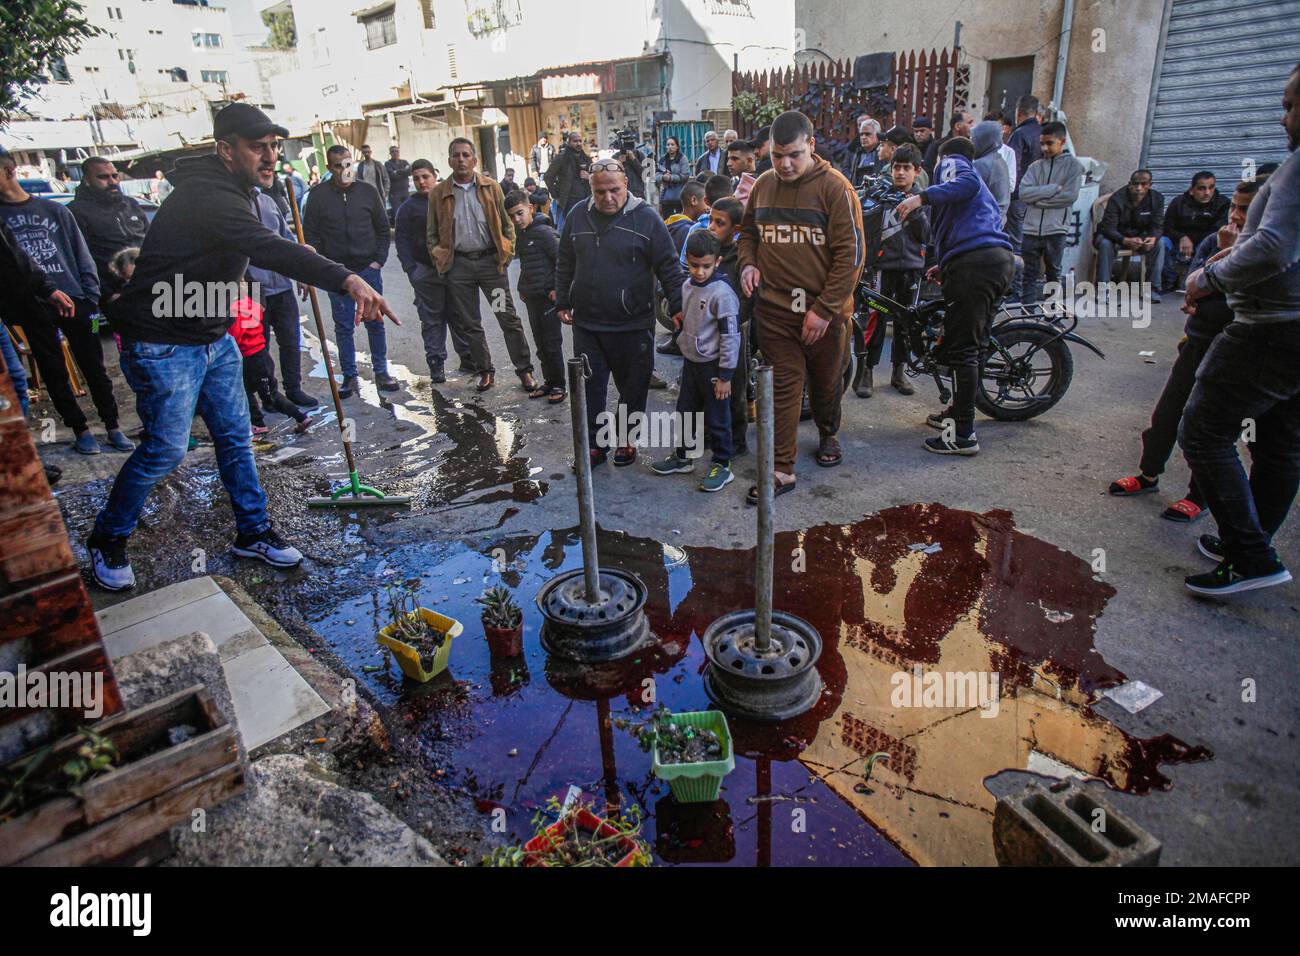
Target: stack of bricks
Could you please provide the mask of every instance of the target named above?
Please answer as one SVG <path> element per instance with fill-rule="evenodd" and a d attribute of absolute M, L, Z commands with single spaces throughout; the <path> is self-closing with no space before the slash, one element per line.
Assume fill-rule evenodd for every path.
<path fill-rule="evenodd" d="M 54 500 L 7 370 L 0 362 L 0 680 L 16 688 L 21 674 L 30 688 L 33 674 L 43 674 L 47 687 L 59 686 L 48 679 L 57 675 L 102 675 L 102 718 L 122 711 L 121 699 L 88 596 L 71 548 L 58 503 Z M 81 701 L 62 700 L 33 707 L 24 693 L 21 708 L 12 699 L 0 706 L 0 765 L 88 723 Z"/>

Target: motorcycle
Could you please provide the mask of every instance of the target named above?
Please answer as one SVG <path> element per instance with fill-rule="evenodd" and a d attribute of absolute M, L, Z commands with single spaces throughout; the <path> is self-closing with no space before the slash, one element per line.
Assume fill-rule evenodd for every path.
<path fill-rule="evenodd" d="M 1069 343 L 1082 345 L 1104 360 L 1105 353 L 1077 333 L 1078 317 L 1071 313 L 1052 315 L 1039 306 L 1018 309 L 1014 314 L 999 305 L 999 317 L 993 323 L 976 396 L 976 408 L 997 421 L 1024 421 L 1045 413 L 1064 397 L 1071 383 L 1074 367 Z M 872 265 L 880 254 L 887 213 L 907 197 L 887 180 L 865 182 L 859 191 L 863 212 L 868 264 L 856 289 L 854 320 L 855 347 L 843 377 L 845 391 L 865 367 L 866 346 L 876 322 L 891 317 L 895 320 L 895 335 L 902 334 L 908 353 L 903 367 L 907 376 L 933 378 L 942 403 L 949 404 L 952 392 L 944 380 L 951 376 L 942 356 L 946 304 L 942 298 L 926 297 L 924 279 L 913 284 L 910 304 L 902 304 L 875 289 L 876 271 Z"/>

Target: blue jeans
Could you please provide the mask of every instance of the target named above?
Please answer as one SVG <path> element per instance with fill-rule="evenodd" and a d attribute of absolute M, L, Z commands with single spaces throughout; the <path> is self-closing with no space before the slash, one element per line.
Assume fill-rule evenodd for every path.
<path fill-rule="evenodd" d="M 1180 275 L 1185 276 L 1191 261 L 1191 257 L 1186 257 L 1180 254 L 1177 248 L 1167 236 L 1161 236 L 1159 242 L 1163 252 L 1163 263 L 1161 275 L 1158 277 L 1161 291 L 1172 290 L 1177 288 Z"/>
<path fill-rule="evenodd" d="M 201 415 L 214 442 L 220 477 L 230 497 L 239 533 L 255 534 L 270 528 L 265 495 L 261 488 L 251 448 L 251 429 L 240 354 L 233 338 L 227 335 L 207 347 L 140 342 L 122 343 L 121 368 L 136 397 L 137 410 L 147 434 L 119 471 L 105 507 L 96 518 L 95 531 L 103 537 L 127 537 L 133 532 L 146 499 L 153 487 L 181 463 L 187 450 L 194 413 Z"/>
<path fill-rule="evenodd" d="M 1226 558 L 1236 563 L 1240 571 L 1271 570 L 1277 557 L 1270 541 L 1284 521 L 1300 486 L 1300 378 L 1295 371 L 1300 365 L 1300 320 L 1274 324 L 1250 325 L 1233 321 L 1213 340 L 1196 373 L 1196 381 L 1182 418 L 1177 438 L 1197 483 L 1217 523 Z M 1253 462 L 1248 478 L 1242 467 L 1237 445 L 1247 419 L 1255 424 L 1254 440 L 1246 444 Z"/>
<path fill-rule="evenodd" d="M 0 322 L 0 353 L 11 378 L 14 389 L 25 418 L 28 413 L 29 407 L 27 376 L 5 326 Z"/>
<path fill-rule="evenodd" d="M 355 302 L 345 294 L 328 293 L 334 325 L 339 365 L 344 377 L 357 375 L 354 338 L 355 318 Z M 382 315 L 379 320 L 364 322 L 370 347 L 372 368 L 376 375 L 386 374 L 388 370 L 386 355 L 386 338 Z M 378 292 L 383 293 L 381 270 L 366 267 L 356 273 Z"/>

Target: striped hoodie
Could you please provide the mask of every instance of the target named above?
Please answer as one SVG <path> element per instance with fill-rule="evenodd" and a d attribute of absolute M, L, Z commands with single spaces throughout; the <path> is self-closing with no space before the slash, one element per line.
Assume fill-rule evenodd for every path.
<path fill-rule="evenodd" d="M 774 169 L 764 172 L 755 182 L 747 202 L 738 240 L 740 269 L 753 264 L 762 276 L 755 307 L 758 314 L 781 319 L 811 309 L 827 320 L 838 316 L 847 321 L 853 310 L 853 294 L 864 264 L 863 224 L 860 199 L 848 180 L 824 158 L 815 157 L 813 167 L 795 182 L 782 182 Z"/>

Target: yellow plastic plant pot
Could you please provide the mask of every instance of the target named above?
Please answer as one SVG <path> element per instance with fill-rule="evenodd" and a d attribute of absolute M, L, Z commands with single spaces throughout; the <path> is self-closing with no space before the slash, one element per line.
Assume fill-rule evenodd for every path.
<path fill-rule="evenodd" d="M 407 677 L 420 682 L 427 682 L 448 668 L 452 640 L 463 632 L 463 626 L 459 621 L 431 610 L 421 607 L 416 611 L 429 626 L 446 633 L 446 638 L 434 656 L 430 668 L 424 669 L 418 649 L 394 637 L 396 625 L 392 623 L 382 630 L 377 637 L 378 642 L 389 649 L 394 655 L 403 674 Z"/>

